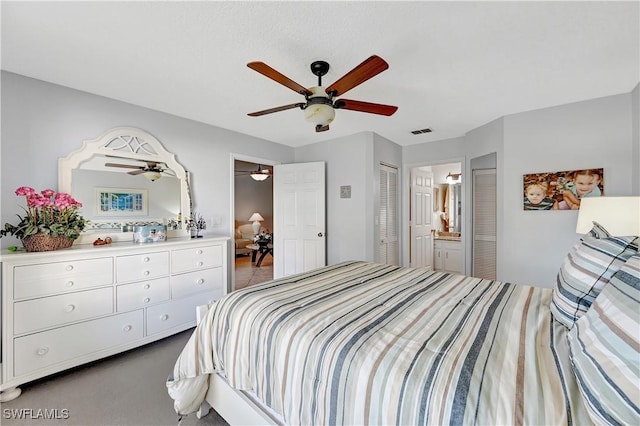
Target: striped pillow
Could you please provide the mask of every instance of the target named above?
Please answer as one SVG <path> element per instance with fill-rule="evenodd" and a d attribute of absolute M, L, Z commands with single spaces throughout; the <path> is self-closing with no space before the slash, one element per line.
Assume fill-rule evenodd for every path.
<path fill-rule="evenodd" d="M 638 252 L 638 237 L 613 237 L 601 226 L 594 222 L 594 228 L 587 234 L 570 250 L 563 263 L 558 274 L 550 308 L 554 318 L 569 328 L 586 312 L 602 289 L 609 281 L 612 275 L 618 271 L 627 259 Z"/>
<path fill-rule="evenodd" d="M 573 369 L 584 401 L 592 420 L 596 424 L 639 424 L 640 416 L 640 391 L 638 387 L 640 383 L 640 255 L 635 255 L 628 260 L 612 278 L 586 314 L 576 322 L 575 327 L 567 333 Z"/>

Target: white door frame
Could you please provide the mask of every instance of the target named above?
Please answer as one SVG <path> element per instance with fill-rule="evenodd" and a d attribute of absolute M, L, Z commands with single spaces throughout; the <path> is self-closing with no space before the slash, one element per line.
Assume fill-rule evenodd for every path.
<path fill-rule="evenodd" d="M 244 154 L 232 153 L 230 155 L 230 220 L 231 240 L 230 244 L 233 244 L 235 228 L 235 160 L 242 161 L 258 164 L 273 166 L 281 163 L 280 161 L 250 156 Z M 235 290 L 235 247 L 231 246 L 228 251 L 231 255 L 228 263 L 229 265 L 228 276 L 231 277 L 230 284 L 231 288 L 227 290 L 230 292 Z"/>
<path fill-rule="evenodd" d="M 467 184 L 468 180 L 465 181 L 465 176 L 468 179 L 466 157 L 453 157 L 455 158 L 427 160 L 415 163 L 404 163 L 402 169 L 402 183 L 403 187 L 401 212 L 402 218 L 402 253 L 401 262 L 403 266 L 410 266 L 410 250 L 409 246 L 410 242 L 409 233 L 410 201 L 408 188 L 410 187 L 411 181 L 411 170 L 416 167 L 433 166 L 452 163 L 460 163 L 463 179 L 461 199 L 463 200 L 462 214 L 463 220 L 461 224 L 462 263 L 464 274 L 466 270 L 466 246 L 465 242 L 468 237 L 468 228 L 467 223 L 469 219 L 469 207 L 466 198 L 466 192 L 465 187 Z"/>

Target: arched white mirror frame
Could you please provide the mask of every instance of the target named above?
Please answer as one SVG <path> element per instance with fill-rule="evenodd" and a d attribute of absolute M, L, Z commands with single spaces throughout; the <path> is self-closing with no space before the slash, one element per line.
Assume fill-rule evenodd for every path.
<path fill-rule="evenodd" d="M 172 170 L 180 181 L 180 206 L 183 219 L 189 218 L 191 213 L 191 198 L 189 184 L 189 174 L 180 163 L 176 161 L 175 155 L 164 148 L 158 139 L 141 129 L 130 127 L 119 127 L 110 130 L 96 139 L 90 140 L 85 140 L 80 148 L 63 158 L 59 158 L 58 165 L 58 191 L 72 194 L 72 176 L 73 170 L 79 168 L 81 164 L 97 155 L 108 155 L 124 157 L 138 160 L 158 162 L 166 164 L 168 168 Z"/>

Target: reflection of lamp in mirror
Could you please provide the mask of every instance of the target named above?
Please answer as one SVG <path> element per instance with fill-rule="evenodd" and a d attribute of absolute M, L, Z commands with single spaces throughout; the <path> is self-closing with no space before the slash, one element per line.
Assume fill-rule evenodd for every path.
<path fill-rule="evenodd" d="M 447 175 L 446 180 L 446 182 L 450 184 L 459 183 L 461 183 L 461 173 L 451 173 L 451 172 Z"/>
<path fill-rule="evenodd" d="M 154 181 L 160 178 L 161 176 L 160 172 L 158 171 L 150 170 L 143 172 L 143 176 L 147 179 L 151 181 Z"/>
<path fill-rule="evenodd" d="M 257 212 L 256 212 L 247 220 L 252 221 L 252 229 L 254 233 L 254 234 L 258 234 L 261 226 L 260 221 L 264 221 L 264 218 Z"/>

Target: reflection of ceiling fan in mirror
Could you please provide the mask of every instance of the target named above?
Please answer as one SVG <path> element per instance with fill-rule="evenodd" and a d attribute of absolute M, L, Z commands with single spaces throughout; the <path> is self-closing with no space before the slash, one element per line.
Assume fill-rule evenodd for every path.
<path fill-rule="evenodd" d="M 135 160 L 147 163 L 143 166 L 141 165 L 129 164 L 105 163 L 105 167 L 113 167 L 135 169 L 126 173 L 133 175 L 139 175 L 141 174 L 150 181 L 154 181 L 160 178 L 163 173 L 171 176 L 175 176 L 173 171 L 161 166 L 166 166 L 166 163 L 143 160 Z"/>
<path fill-rule="evenodd" d="M 235 174 L 240 176 L 243 175 L 248 175 L 253 179 L 257 181 L 263 181 L 269 178 L 272 174 L 272 170 L 259 164 L 258 163 L 257 169 L 244 171 L 240 170 L 235 170 Z"/>

